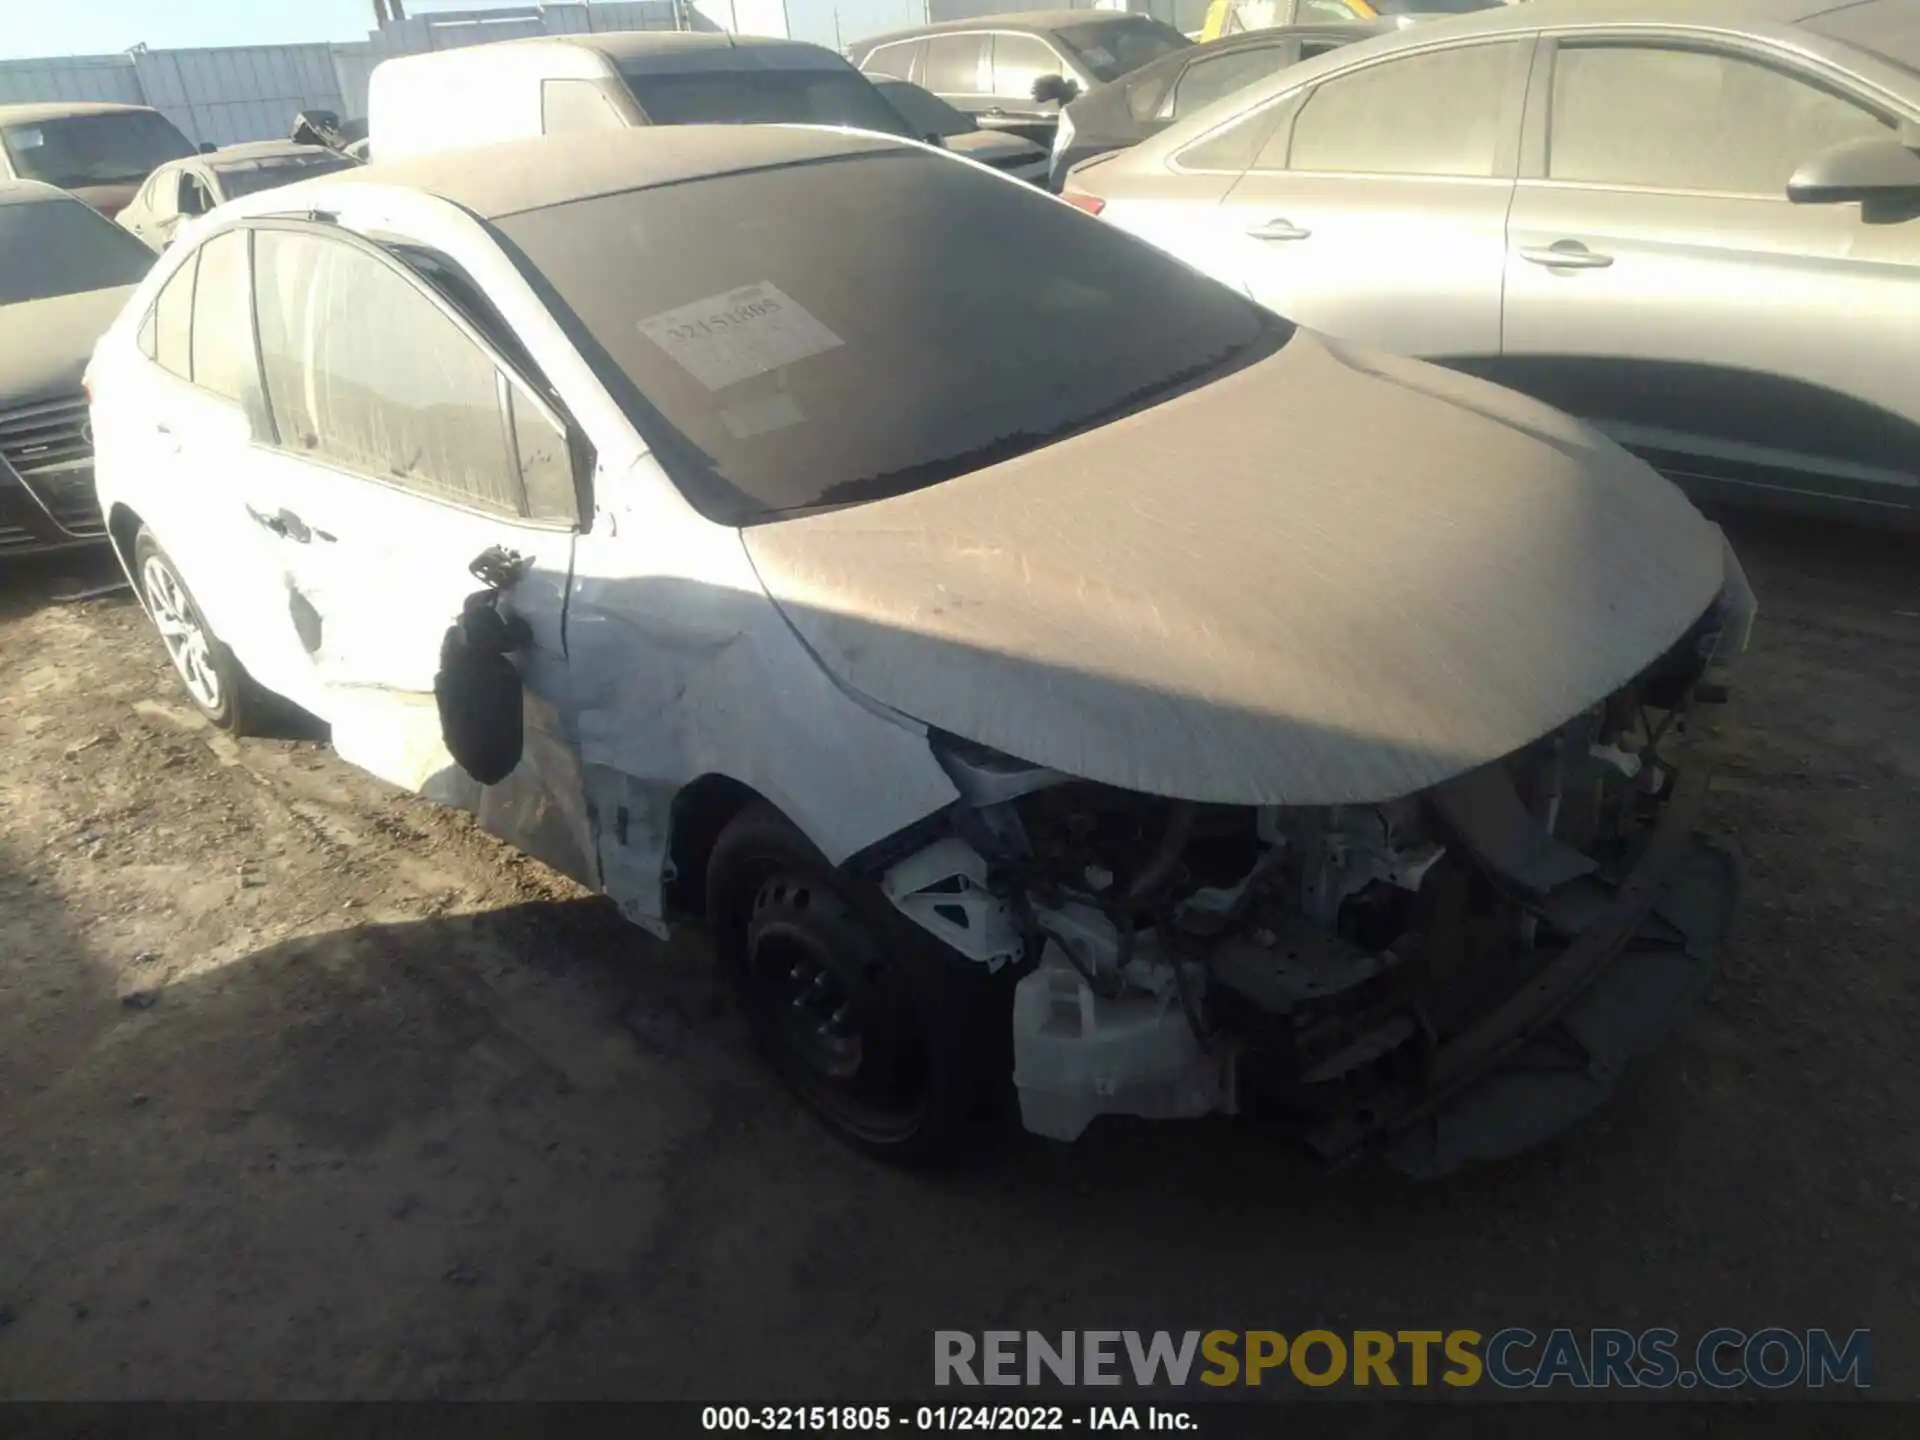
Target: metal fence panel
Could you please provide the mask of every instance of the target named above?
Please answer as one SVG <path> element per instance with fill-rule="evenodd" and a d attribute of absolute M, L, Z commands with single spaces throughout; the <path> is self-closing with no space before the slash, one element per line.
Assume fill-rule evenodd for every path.
<path fill-rule="evenodd" d="M 73 56 L 43 59 L 0 61 L 0 104 L 59 100 L 142 104 L 144 99 L 132 59 L 125 55 L 104 56 Z"/>
<path fill-rule="evenodd" d="M 344 104 L 329 45 L 229 48 L 138 52 L 133 58 L 147 101 L 168 116 L 195 142 L 222 145 L 246 140 L 284 137 L 290 133 L 293 116 L 302 109 L 321 108 L 342 112 Z"/>

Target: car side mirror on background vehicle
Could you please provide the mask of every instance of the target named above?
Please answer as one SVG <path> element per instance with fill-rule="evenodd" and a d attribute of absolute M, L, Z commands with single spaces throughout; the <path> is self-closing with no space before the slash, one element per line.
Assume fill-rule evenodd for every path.
<path fill-rule="evenodd" d="M 202 154 L 211 154 L 216 152 L 218 147 L 213 142 L 201 142 L 198 148 L 198 152 Z"/>
<path fill-rule="evenodd" d="M 1031 88 L 1032 99 L 1040 103 L 1057 102 L 1063 105 L 1070 102 L 1080 94 L 1080 88 L 1077 82 L 1059 74 L 1050 74 L 1037 77 Z"/>
<path fill-rule="evenodd" d="M 925 143 L 936 148 L 945 148 L 945 138 L 937 131 L 929 131 L 922 138 Z"/>
<path fill-rule="evenodd" d="M 1909 147 L 1904 129 L 1901 138 L 1875 137 L 1846 142 L 1822 152 L 1800 166 L 1788 182 L 1787 197 L 1797 204 L 1829 204 L 1855 202 L 1920 202 L 1920 153 Z"/>

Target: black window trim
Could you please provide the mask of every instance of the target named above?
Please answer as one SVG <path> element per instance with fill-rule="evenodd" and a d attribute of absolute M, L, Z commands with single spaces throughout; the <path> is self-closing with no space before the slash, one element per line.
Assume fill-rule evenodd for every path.
<path fill-rule="evenodd" d="M 591 452 L 578 426 L 500 352 L 500 348 L 432 283 L 378 242 L 342 226 L 312 218 L 269 216 L 252 218 L 235 227 L 249 232 L 249 277 L 255 353 L 272 434 L 271 448 L 286 456 L 436 504 L 501 523 L 550 532 L 585 533 L 593 517 Z M 271 396 L 266 390 L 264 359 L 259 327 L 253 235 L 266 231 L 306 234 L 355 248 L 392 272 L 458 328 L 496 368 L 496 393 L 500 384 L 518 385 L 538 411 L 565 436 L 574 469 L 576 517 L 573 521 L 547 520 L 528 515 L 510 516 L 439 493 L 429 494 L 391 479 L 344 466 L 326 458 L 289 449 L 279 434 Z M 502 431 L 508 454 L 518 457 L 509 408 L 502 404 Z M 520 477 L 522 506 L 526 500 L 524 477 Z"/>
<path fill-rule="evenodd" d="M 1864 93 L 1852 76 L 1818 58 L 1759 37 L 1712 28 L 1669 24 L 1583 26 L 1537 34 L 1523 122 L 1517 181 L 1534 185 L 1652 195 L 1709 195 L 1715 198 L 1772 199 L 1743 191 L 1695 191 L 1619 183 L 1554 180 L 1548 174 L 1552 97 L 1559 48 L 1616 48 L 1688 51 L 1748 60 L 1859 106 L 1895 126 L 1902 117 L 1884 99 Z"/>

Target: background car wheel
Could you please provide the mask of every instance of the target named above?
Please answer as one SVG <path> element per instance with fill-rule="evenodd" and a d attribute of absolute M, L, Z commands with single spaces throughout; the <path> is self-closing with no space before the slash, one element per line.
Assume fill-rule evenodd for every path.
<path fill-rule="evenodd" d="M 736 818 L 718 840 L 708 868 L 708 917 L 757 1042 L 790 1088 L 841 1138 L 870 1155 L 905 1163 L 953 1159 L 975 1151 L 1005 1117 L 1011 1070 L 1011 975 L 995 977 L 951 952 L 899 915 L 872 887 L 840 877 L 797 829 L 769 807 L 755 804 Z"/>
<path fill-rule="evenodd" d="M 218 727 L 243 734 L 258 703 L 258 690 L 236 658 L 206 622 L 185 581 L 150 531 L 142 526 L 135 540 L 132 569 L 140 592 L 180 680 L 197 709 Z"/>

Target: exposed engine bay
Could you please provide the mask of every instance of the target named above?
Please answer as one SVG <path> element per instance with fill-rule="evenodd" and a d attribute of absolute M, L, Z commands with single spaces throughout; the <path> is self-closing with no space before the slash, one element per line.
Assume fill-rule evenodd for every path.
<path fill-rule="evenodd" d="M 965 799 L 952 810 L 952 833 L 886 870 L 881 886 L 894 904 L 972 962 L 1021 968 L 1013 1009 L 1015 1079 L 1026 1129 L 1070 1141 L 1103 1113 L 1167 1119 L 1247 1109 L 1287 1116 L 1330 1158 L 1344 1158 L 1410 1124 L 1498 1062 L 1529 1046 L 1623 949 L 1652 941 L 1687 954 L 1694 939 L 1653 912 L 1692 823 L 1680 810 L 1687 726 L 1696 706 L 1726 698 L 1719 666 L 1744 647 L 1754 605 L 1735 567 L 1726 593 L 1667 654 L 1622 689 L 1516 753 L 1415 795 L 1383 803 L 1294 808 L 1200 804 L 1126 792 L 1042 770 L 948 736 L 935 749 Z M 1597 1077 L 1613 1063 L 1595 1044 L 1570 1062 Z"/>

